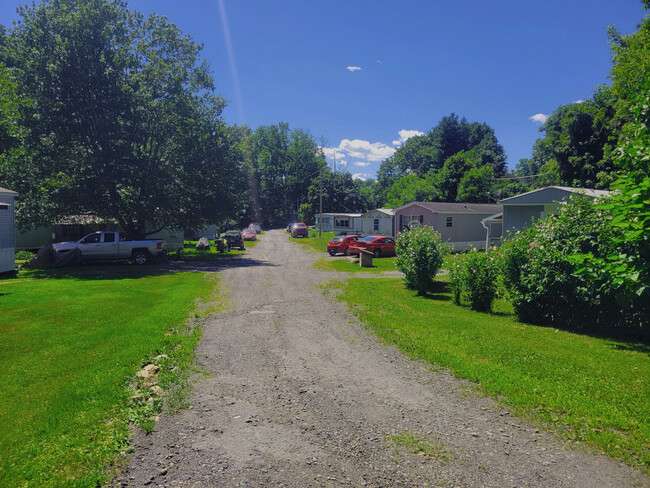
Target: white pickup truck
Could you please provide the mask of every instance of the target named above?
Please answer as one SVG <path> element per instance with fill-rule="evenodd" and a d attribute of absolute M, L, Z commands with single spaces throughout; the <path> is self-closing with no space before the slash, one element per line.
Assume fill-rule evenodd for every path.
<path fill-rule="evenodd" d="M 153 257 L 163 256 L 166 252 L 164 240 L 148 240 L 132 241 L 120 240 L 120 236 L 119 232 L 106 231 L 104 232 L 95 232 L 87 235 L 78 241 L 74 242 L 66 242 L 53 244 L 53 248 L 58 252 L 67 252 L 78 248 L 84 260 L 104 260 L 131 259 L 137 264 L 141 265 L 149 263 Z"/>

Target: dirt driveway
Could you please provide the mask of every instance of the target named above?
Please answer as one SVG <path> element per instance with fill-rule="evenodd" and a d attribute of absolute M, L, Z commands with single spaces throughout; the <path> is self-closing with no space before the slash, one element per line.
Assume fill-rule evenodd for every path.
<path fill-rule="evenodd" d="M 648 486 L 648 479 L 618 462 L 566 448 L 550 434 L 540 432 L 496 406 L 493 401 L 475 396 L 470 384 L 407 359 L 393 348 L 380 344 L 345 311 L 344 306 L 325 297 L 317 284 L 342 276 L 312 270 L 315 256 L 290 243 L 285 231 L 271 231 L 235 265 L 221 271 L 223 282 L 232 284 L 230 311 L 214 317 L 206 326 L 198 350 L 198 363 L 212 375 L 196 383 L 190 408 L 174 416 L 163 416 L 151 435 L 139 434 L 134 441 L 136 449 L 130 466 L 118 481 L 124 486 L 205 487 L 342 487 L 583 487 L 587 488 Z M 393 441 L 407 442 L 417 438 L 427 440 L 420 446 L 428 449 L 430 456 L 414 453 Z"/>

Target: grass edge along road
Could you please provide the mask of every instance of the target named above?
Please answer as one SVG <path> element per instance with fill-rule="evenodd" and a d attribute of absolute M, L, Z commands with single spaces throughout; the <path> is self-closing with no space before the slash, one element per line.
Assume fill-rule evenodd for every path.
<path fill-rule="evenodd" d="M 197 320 L 220 307 L 215 275 L 203 273 L 170 273 L 132 266 L 98 266 L 68 270 L 21 272 L 15 281 L 7 280 L 0 288 L 0 390 L 0 486 L 94 487 L 110 479 L 117 464 L 124 460 L 129 449 L 130 423 L 147 422 L 142 426 L 151 428 L 150 420 L 145 417 L 150 404 L 139 410 L 130 399 L 134 392 L 135 373 L 152 358 L 163 353 L 170 357 L 161 360 L 160 385 L 168 391 L 168 401 L 174 410 L 183 406 L 200 331 Z"/>
<path fill-rule="evenodd" d="M 437 277 L 438 292 L 418 298 L 414 291 L 406 290 L 400 279 L 352 278 L 345 282 L 333 282 L 324 286 L 324 292 L 338 288 L 337 299 L 342 300 L 384 342 L 396 345 L 411 358 L 446 368 L 454 375 L 476 382 L 482 392 L 496 398 L 519 415 L 556 432 L 566 439 L 591 446 L 613 458 L 621 459 L 648 475 L 650 471 L 650 360 L 647 346 L 591 337 L 550 328 L 527 325 L 516 321 L 507 302 L 497 302 L 493 314 L 479 313 L 454 304 L 446 287 L 446 277 Z"/>

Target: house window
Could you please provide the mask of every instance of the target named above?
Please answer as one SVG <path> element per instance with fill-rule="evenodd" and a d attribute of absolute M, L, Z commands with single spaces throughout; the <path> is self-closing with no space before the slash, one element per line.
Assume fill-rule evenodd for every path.
<path fill-rule="evenodd" d="M 375 231 L 379 231 L 379 219 L 374 219 L 373 224 L 373 230 Z"/>
<path fill-rule="evenodd" d="M 341 227 L 348 228 L 350 227 L 349 223 L 349 219 L 336 219 L 335 222 L 335 227 Z"/>
<path fill-rule="evenodd" d="M 447 217 L 446 220 L 446 227 L 450 228 L 453 227 L 453 217 Z"/>

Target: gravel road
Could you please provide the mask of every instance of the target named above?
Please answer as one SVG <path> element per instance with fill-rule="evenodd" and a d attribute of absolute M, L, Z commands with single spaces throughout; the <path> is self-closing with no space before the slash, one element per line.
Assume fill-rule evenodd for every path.
<path fill-rule="evenodd" d="M 475 395 L 471 384 L 403 357 L 394 347 L 382 345 L 346 311 L 343 305 L 326 297 L 317 285 L 345 275 L 315 271 L 311 265 L 318 256 L 290 243 L 285 231 L 268 231 L 257 246 L 219 272 L 223 283 L 230 283 L 230 311 L 214 316 L 206 325 L 198 350 L 198 364 L 212 374 L 196 383 L 189 410 L 161 417 L 152 434 L 136 434 L 131 463 L 117 481 L 117 486 L 202 487 L 579 487 L 650 487 L 649 480 L 632 469 L 606 457 L 573 450 L 554 437 L 514 417 L 491 400 Z M 393 445 L 397 435 L 406 440 L 408 434 L 425 440 L 431 455 L 413 453 L 406 447 Z"/>

